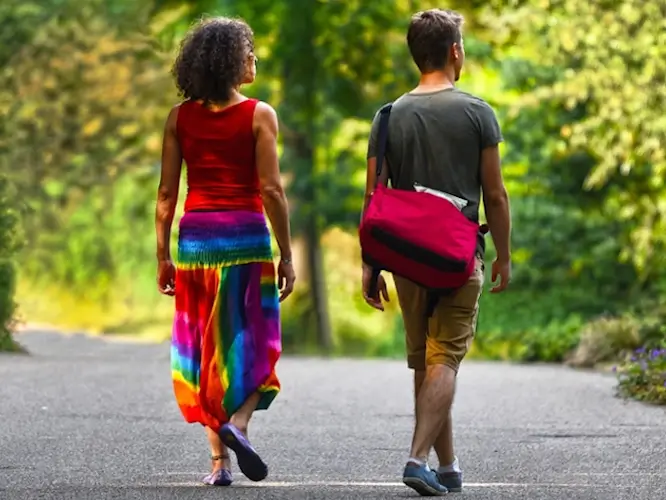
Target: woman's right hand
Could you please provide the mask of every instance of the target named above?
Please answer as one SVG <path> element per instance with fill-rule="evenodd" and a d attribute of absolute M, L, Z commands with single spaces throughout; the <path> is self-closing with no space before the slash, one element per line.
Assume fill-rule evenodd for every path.
<path fill-rule="evenodd" d="M 170 296 L 175 295 L 175 286 L 176 268 L 171 260 L 158 260 L 157 278 L 157 282 L 160 293 Z"/>
<path fill-rule="evenodd" d="M 295 280 L 296 279 L 293 264 L 291 260 L 287 260 L 281 259 L 278 268 L 278 285 L 280 292 L 280 303 L 284 300 L 293 292 Z"/>

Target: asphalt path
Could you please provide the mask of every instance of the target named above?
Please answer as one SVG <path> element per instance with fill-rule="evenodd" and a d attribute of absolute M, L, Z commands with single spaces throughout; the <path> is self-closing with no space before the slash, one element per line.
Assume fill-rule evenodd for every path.
<path fill-rule="evenodd" d="M 402 361 L 283 358 L 278 367 L 284 389 L 269 411 L 258 413 L 250 427 L 251 439 L 270 465 L 269 477 L 262 483 L 250 483 L 235 469 L 235 484 L 229 488 L 210 488 L 198 483 L 209 467 L 208 452 L 202 428 L 184 423 L 174 402 L 170 381 L 168 345 L 151 345 L 103 340 L 80 335 L 66 336 L 47 331 L 30 331 L 17 337 L 32 355 L 0 355 L 0 500 L 64 499 L 181 499 L 398 499 L 415 497 L 400 481 L 412 430 L 412 398 L 410 374 Z M 551 500 L 558 499 L 666 499 L 666 410 L 615 398 L 613 377 L 599 373 L 574 371 L 563 367 L 465 362 L 460 373 L 454 415 L 458 454 L 465 473 L 465 491 L 451 498 Z"/>

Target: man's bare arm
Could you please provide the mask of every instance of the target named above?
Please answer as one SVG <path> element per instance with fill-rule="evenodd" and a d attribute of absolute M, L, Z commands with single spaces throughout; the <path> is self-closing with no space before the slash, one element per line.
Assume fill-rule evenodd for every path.
<path fill-rule="evenodd" d="M 486 147 L 482 152 L 481 179 L 484 205 L 489 227 L 497 253 L 498 261 L 510 262 L 511 254 L 510 242 L 511 226 L 510 211 L 508 195 L 502 176 L 501 169 L 500 155 L 498 146 Z"/>

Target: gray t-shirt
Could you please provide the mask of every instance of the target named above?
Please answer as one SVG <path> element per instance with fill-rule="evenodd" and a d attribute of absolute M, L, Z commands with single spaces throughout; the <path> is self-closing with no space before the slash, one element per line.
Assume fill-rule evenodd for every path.
<path fill-rule="evenodd" d="M 422 94 L 405 94 L 394 102 L 389 121 L 388 142 L 386 154 L 391 186 L 400 189 L 413 190 L 415 183 L 462 198 L 469 203 L 462 211 L 470 219 L 478 223 L 481 194 L 481 180 L 480 175 L 481 151 L 485 148 L 499 144 L 503 139 L 497 119 L 491 107 L 483 100 L 454 88 Z M 376 156 L 379 122 L 379 112 L 373 121 L 368 148 L 368 158 Z"/>

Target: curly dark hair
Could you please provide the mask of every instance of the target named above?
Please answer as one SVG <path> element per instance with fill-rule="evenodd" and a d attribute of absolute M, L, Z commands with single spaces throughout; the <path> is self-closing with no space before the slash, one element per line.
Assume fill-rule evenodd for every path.
<path fill-rule="evenodd" d="M 248 24 L 239 19 L 218 17 L 203 20 L 191 29 L 184 38 L 172 70 L 179 90 L 184 99 L 203 100 L 205 104 L 225 102 L 230 98 L 233 88 L 241 84 L 246 70 L 247 57 L 254 50 L 254 35 Z"/>

